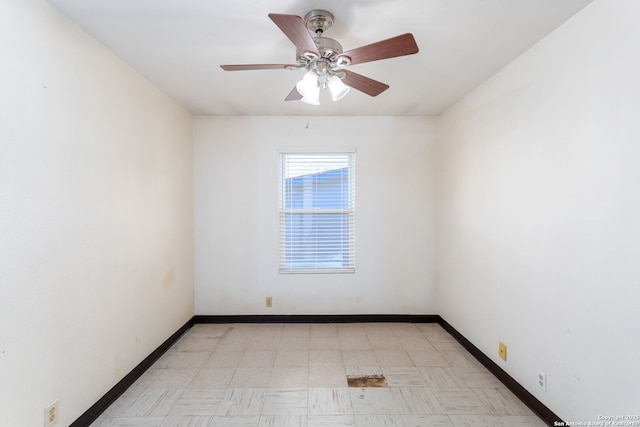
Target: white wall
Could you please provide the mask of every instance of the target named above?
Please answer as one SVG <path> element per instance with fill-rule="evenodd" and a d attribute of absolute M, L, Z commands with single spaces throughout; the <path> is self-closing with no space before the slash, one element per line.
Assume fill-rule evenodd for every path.
<path fill-rule="evenodd" d="M 632 0 L 597 0 L 443 115 L 438 152 L 439 180 L 438 313 L 559 415 L 569 421 L 597 421 L 598 415 L 637 414 L 640 400 L 640 376 L 638 328 L 640 324 L 640 263 L 636 257 L 640 251 L 640 128 L 637 121 L 640 114 L 640 25 L 640 2 Z M 536 367 L 548 374 L 548 392 L 541 392 L 535 387 Z M 500 339 L 508 345 L 508 362 L 496 358 Z"/>
<path fill-rule="evenodd" d="M 59 398 L 60 427 L 72 422 L 193 315 L 193 251 L 192 116 L 129 68 L 115 56 L 42 0 L 0 1 L 0 94 L 0 314 L 0 426 L 42 426 L 45 406 Z"/>
<path fill-rule="evenodd" d="M 434 197 L 436 120 L 432 118 L 402 117 L 197 117 L 194 128 L 195 178 L 195 314 L 212 315 L 276 314 L 434 314 L 435 310 L 433 294 L 435 258 Z M 278 151 L 280 147 L 356 147 L 356 274 L 284 275 L 278 273 Z M 265 308 L 265 296 L 273 296 L 273 309 Z"/>

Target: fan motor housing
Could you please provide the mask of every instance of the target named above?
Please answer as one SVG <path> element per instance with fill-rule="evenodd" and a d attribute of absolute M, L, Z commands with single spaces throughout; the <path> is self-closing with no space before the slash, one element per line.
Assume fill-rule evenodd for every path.
<path fill-rule="evenodd" d="M 343 46 L 333 38 L 323 37 L 323 33 L 332 27 L 334 18 L 332 14 L 325 10 L 312 10 L 305 15 L 304 20 L 306 27 L 312 34 L 314 42 L 320 54 L 319 58 L 314 52 L 306 52 L 296 51 L 296 58 L 299 66 L 306 68 L 316 67 L 326 69 L 333 69 L 348 65 L 350 61 L 347 57 L 341 56 L 343 52 Z"/>
<path fill-rule="evenodd" d="M 320 58 L 324 58 L 333 63 L 336 59 L 343 51 L 341 44 L 335 40 L 327 37 L 315 37 L 314 41 L 320 54 Z M 316 59 L 314 54 L 307 52 L 303 52 L 297 51 L 296 55 L 298 62 L 302 61 L 306 63 L 311 62 Z"/>

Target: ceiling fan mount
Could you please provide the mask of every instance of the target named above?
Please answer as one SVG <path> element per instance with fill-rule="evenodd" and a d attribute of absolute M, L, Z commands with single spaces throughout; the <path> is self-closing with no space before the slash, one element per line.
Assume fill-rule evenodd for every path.
<path fill-rule="evenodd" d="M 313 40 L 318 52 L 296 50 L 296 58 L 299 68 L 304 68 L 311 70 L 325 72 L 330 72 L 341 66 L 347 66 L 350 61 L 348 57 L 339 57 L 343 52 L 343 48 L 341 44 L 334 39 L 322 35 L 333 26 L 334 19 L 333 14 L 325 10 L 312 10 L 305 15 L 304 20 L 305 26 L 313 36 Z"/>
<path fill-rule="evenodd" d="M 388 85 L 344 69 L 351 65 L 418 53 L 418 47 L 412 34 L 408 33 L 354 49 L 345 52 L 340 42 L 328 37 L 324 37 L 324 32 L 330 29 L 334 22 L 333 14 L 325 10 L 311 10 L 302 18 L 296 15 L 270 13 L 269 17 L 291 41 L 296 47 L 296 64 L 266 64 L 222 65 L 221 68 L 226 71 L 281 69 L 295 70 L 304 68 L 308 72 L 284 100 L 288 101 L 299 100 L 315 105 L 319 105 L 319 89 L 327 87 L 331 90 L 333 100 L 341 99 L 352 87 L 371 96 L 376 96 L 388 89 Z"/>
<path fill-rule="evenodd" d="M 333 14 L 325 10 L 312 10 L 305 15 L 304 20 L 306 26 L 309 31 L 315 34 L 322 33 L 328 30 L 333 26 L 334 18 Z"/>

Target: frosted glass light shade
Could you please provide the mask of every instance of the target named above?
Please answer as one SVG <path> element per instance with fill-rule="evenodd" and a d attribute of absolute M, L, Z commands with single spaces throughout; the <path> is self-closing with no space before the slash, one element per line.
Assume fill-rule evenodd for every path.
<path fill-rule="evenodd" d="M 317 87 L 318 89 L 318 75 L 312 71 L 308 71 L 301 80 L 297 82 L 296 87 L 297 91 L 304 97 L 314 92 Z"/>
<path fill-rule="evenodd" d="M 312 93 L 305 96 L 301 99 L 301 101 L 307 104 L 312 105 L 320 105 L 319 95 L 320 93 L 319 86 L 315 91 L 315 93 Z"/>
<path fill-rule="evenodd" d="M 301 101 L 311 105 L 320 105 L 319 98 L 320 88 L 318 82 L 318 75 L 312 71 L 308 71 L 298 83 L 297 81 L 296 88 L 297 90 L 303 97 Z"/>
<path fill-rule="evenodd" d="M 348 94 L 350 90 L 350 87 L 346 86 L 339 77 L 335 76 L 331 76 L 327 81 L 327 85 L 332 95 L 332 101 L 336 101 L 342 98 Z"/>

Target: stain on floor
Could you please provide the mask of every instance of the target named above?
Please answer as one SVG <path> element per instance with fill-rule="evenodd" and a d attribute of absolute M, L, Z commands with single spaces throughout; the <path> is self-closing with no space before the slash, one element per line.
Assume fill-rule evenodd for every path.
<path fill-rule="evenodd" d="M 388 387 L 387 382 L 383 375 L 348 375 L 347 377 L 348 387 Z"/>

